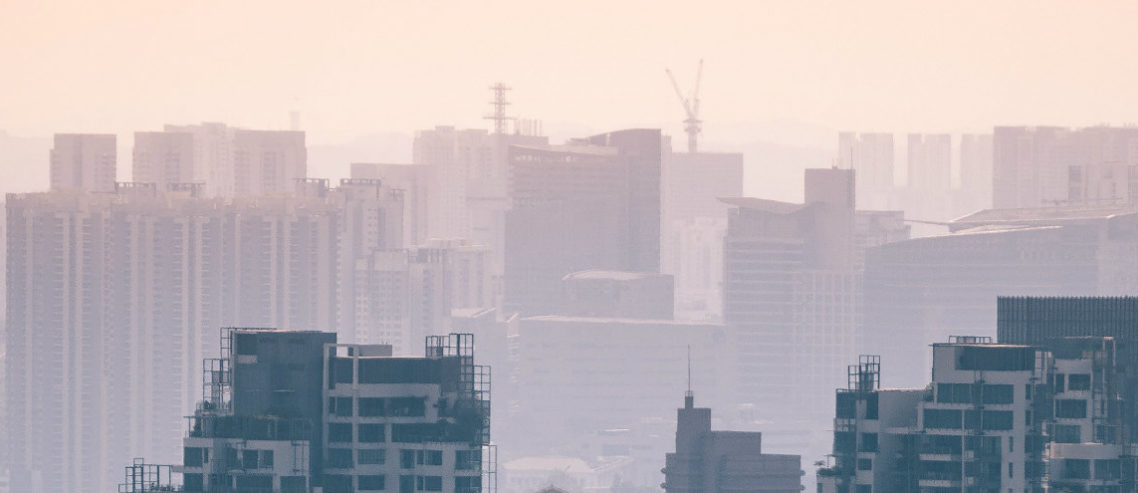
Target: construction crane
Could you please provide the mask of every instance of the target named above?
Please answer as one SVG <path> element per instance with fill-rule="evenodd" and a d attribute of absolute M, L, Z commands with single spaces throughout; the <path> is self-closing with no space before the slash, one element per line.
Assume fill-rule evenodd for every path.
<path fill-rule="evenodd" d="M 685 111 L 687 117 L 684 121 L 684 129 L 688 136 L 688 153 L 694 153 L 698 152 L 698 137 L 701 132 L 701 126 L 702 122 L 699 118 L 699 108 L 700 104 L 699 95 L 700 85 L 702 74 L 703 61 L 702 58 L 699 62 L 695 84 L 693 89 L 688 98 L 684 96 L 671 70 L 666 68 L 666 72 L 677 95 Z"/>

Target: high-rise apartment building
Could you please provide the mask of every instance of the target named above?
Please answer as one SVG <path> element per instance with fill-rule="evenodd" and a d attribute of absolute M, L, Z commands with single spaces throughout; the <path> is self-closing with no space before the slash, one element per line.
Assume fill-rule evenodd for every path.
<path fill-rule="evenodd" d="M 427 337 L 424 357 L 391 357 L 391 346 L 337 344 L 335 333 L 246 329 L 222 330 L 222 358 L 206 361 L 205 400 L 191 419 L 179 472 L 184 476 L 183 492 L 262 491 L 276 493 L 306 492 L 318 488 L 326 493 L 432 491 L 471 493 L 494 490 L 493 448 L 489 446 L 490 420 L 490 368 L 474 364 L 473 338 L 467 333 Z"/>
<path fill-rule="evenodd" d="M 403 191 L 404 199 L 404 218 L 403 247 L 410 247 L 423 244 L 429 237 L 429 218 L 434 206 L 438 201 L 432 194 L 437 192 L 431 185 L 436 174 L 437 166 L 418 164 L 413 165 L 397 164 L 353 163 L 351 167 L 351 178 L 379 180 L 386 187 Z"/>
<path fill-rule="evenodd" d="M 204 123 L 197 125 L 166 125 L 162 132 L 136 132 L 136 140 L 141 137 L 142 145 L 136 141 L 134 170 L 136 182 L 167 183 L 192 182 L 205 184 L 205 195 L 212 197 L 245 197 L 261 195 L 292 193 L 296 181 L 307 177 L 307 152 L 304 132 L 241 129 L 220 123 Z"/>
<path fill-rule="evenodd" d="M 954 208 L 966 210 L 970 212 L 992 208 L 993 144 L 993 136 L 989 134 L 964 134 L 960 136 L 959 153 L 959 196 Z"/>
<path fill-rule="evenodd" d="M 195 153 L 195 134 L 187 132 L 135 132 L 132 168 L 132 182 L 153 183 L 161 190 L 165 190 L 169 184 L 198 183 L 203 184 L 207 182 L 205 171 L 197 159 Z"/>
<path fill-rule="evenodd" d="M 1019 208 L 1049 206 L 1064 204 L 1090 204 L 1104 205 L 1133 203 L 1138 195 L 1138 174 L 1135 170 L 1138 165 L 1138 129 L 1130 127 L 1104 127 L 1073 129 L 1054 127 L 995 127 L 993 143 L 993 207 L 998 208 Z"/>
<path fill-rule="evenodd" d="M 660 274 L 589 270 L 569 274 L 562 280 L 563 290 L 563 307 L 558 313 L 571 316 L 671 320 L 674 316 L 674 281 L 671 275 Z"/>
<path fill-rule="evenodd" d="M 895 180 L 894 174 L 895 160 L 894 138 L 890 133 L 867 133 L 841 132 L 838 138 L 838 167 L 845 169 L 853 169 L 857 176 L 857 196 L 862 208 L 872 210 L 882 210 L 890 207 Z"/>
<path fill-rule="evenodd" d="M 95 192 L 112 192 L 115 188 L 117 156 L 116 139 L 112 134 L 56 134 L 50 154 L 50 190 L 85 190 Z"/>
<path fill-rule="evenodd" d="M 928 192 L 948 192 L 952 187 L 951 171 L 952 155 L 951 136 L 947 134 L 909 134 L 907 152 L 908 188 Z"/>
<path fill-rule="evenodd" d="M 511 146 L 509 152 L 511 209 L 506 215 L 505 303 L 507 308 L 529 314 L 556 313 L 561 278 L 573 272 L 591 269 L 649 272 L 658 272 L 660 264 L 660 182 L 662 142 L 659 130 L 633 129 L 599 135 L 557 146 Z"/>
<path fill-rule="evenodd" d="M 401 243 L 401 200 L 376 184 L 347 183 L 329 190 L 325 181 L 309 181 L 297 195 L 233 199 L 205 199 L 199 185 L 172 185 L 164 192 L 149 184 L 118 184 L 116 193 L 97 194 L 75 191 L 8 196 L 7 279 L 8 303 L 7 348 L 20 348 L 6 359 L 8 386 L 7 416 L 15 431 L 7 442 L 15 489 L 22 491 L 93 491 L 113 485 L 130 453 L 170 464 L 177 452 L 167 444 L 183 429 L 179 417 L 192 410 L 200 396 L 198 360 L 210 354 L 216 328 L 224 325 L 308 327 L 354 335 L 353 319 L 345 319 L 344 293 L 354 292 L 353 278 L 340 276 L 341 258 Z"/>

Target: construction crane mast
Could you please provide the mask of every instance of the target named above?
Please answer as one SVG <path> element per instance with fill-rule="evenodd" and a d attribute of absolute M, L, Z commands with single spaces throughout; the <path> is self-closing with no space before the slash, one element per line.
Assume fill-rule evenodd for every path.
<path fill-rule="evenodd" d="M 703 60 L 700 59 L 694 87 L 689 96 L 685 97 L 678 84 L 671 70 L 666 68 L 666 72 L 676 93 L 685 111 L 686 118 L 683 122 L 685 131 L 688 136 L 688 153 L 694 153 L 698 152 L 698 137 L 701 132 L 702 122 L 699 118 L 699 109 L 700 105 L 699 94 L 702 75 Z"/>

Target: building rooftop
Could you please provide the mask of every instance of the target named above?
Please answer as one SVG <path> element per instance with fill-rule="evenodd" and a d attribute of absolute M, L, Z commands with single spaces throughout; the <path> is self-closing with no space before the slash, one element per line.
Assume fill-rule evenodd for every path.
<path fill-rule="evenodd" d="M 1114 216 L 1138 213 L 1138 209 L 1131 206 L 1081 206 L 1059 206 L 1035 208 L 1000 209 L 986 209 L 952 220 L 953 225 L 981 224 L 1020 223 L 1098 219 L 1106 219 Z"/>
<path fill-rule="evenodd" d="M 719 200 L 724 203 L 732 206 L 750 209 L 754 209 L 777 213 L 792 213 L 804 209 L 810 205 L 804 204 L 785 202 L 773 200 L 750 197 L 720 197 Z"/>
<path fill-rule="evenodd" d="M 586 270 L 582 271 L 574 272 L 564 276 L 563 280 L 602 280 L 625 281 L 654 278 L 666 276 L 663 274 L 648 272 L 614 271 L 608 270 Z"/>

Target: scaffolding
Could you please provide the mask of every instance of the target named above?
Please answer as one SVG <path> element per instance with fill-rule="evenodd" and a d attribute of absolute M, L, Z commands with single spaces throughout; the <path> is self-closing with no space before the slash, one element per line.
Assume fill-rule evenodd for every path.
<path fill-rule="evenodd" d="M 147 464 L 143 458 L 134 458 L 132 464 L 124 467 L 124 482 L 118 485 L 119 493 L 175 492 L 179 490 L 173 483 L 173 465 Z"/>
<path fill-rule="evenodd" d="M 203 359 L 202 402 L 199 406 L 199 410 L 213 415 L 227 415 L 232 413 L 232 388 L 233 384 L 232 355 L 233 333 L 238 329 L 234 327 L 222 327 L 219 332 L 220 344 L 220 353 L 218 358 L 209 358 Z"/>

